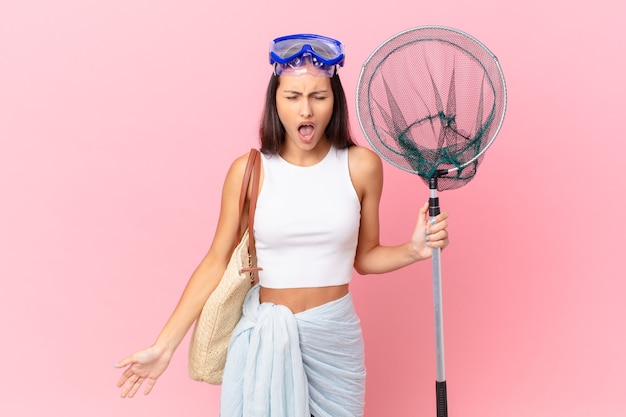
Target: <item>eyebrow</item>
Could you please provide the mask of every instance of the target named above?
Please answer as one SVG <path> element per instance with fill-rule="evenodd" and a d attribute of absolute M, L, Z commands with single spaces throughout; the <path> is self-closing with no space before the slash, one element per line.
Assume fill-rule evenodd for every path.
<path fill-rule="evenodd" d="M 310 91 L 309 95 L 322 94 L 326 94 L 330 91 L 328 90 L 315 90 L 311 92 Z M 301 95 L 303 95 L 304 94 L 300 91 L 294 90 L 284 90 L 281 92 L 285 93 Z"/>

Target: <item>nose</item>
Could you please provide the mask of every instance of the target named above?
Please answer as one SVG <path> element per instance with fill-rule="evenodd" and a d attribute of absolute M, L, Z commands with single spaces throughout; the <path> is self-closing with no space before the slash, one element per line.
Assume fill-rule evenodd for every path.
<path fill-rule="evenodd" d="M 300 116 L 304 118 L 307 118 L 312 116 L 313 115 L 313 111 L 309 99 L 304 99 L 306 100 L 302 100 L 302 106 L 300 112 Z"/>

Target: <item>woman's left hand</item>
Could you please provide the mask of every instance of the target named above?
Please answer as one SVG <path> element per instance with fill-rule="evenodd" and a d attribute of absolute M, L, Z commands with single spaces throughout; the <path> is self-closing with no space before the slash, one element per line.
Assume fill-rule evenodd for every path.
<path fill-rule="evenodd" d="M 432 256 L 432 248 L 437 248 L 444 249 L 449 243 L 448 233 L 446 229 L 448 225 L 447 220 L 448 216 L 448 212 L 442 212 L 434 218 L 429 219 L 428 214 L 428 201 L 420 208 L 419 212 L 417 224 L 411 240 L 412 245 L 419 259 L 425 259 Z"/>

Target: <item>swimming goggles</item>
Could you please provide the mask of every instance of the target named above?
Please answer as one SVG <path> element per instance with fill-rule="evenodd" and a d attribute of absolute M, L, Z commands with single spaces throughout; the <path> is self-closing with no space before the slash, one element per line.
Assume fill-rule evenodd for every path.
<path fill-rule="evenodd" d="M 295 34 L 274 39 L 270 45 L 270 64 L 274 65 L 274 70 L 276 75 L 299 75 L 303 73 L 313 73 L 313 75 L 332 77 L 336 72 L 338 66 L 343 66 L 345 58 L 344 49 L 342 43 L 334 39 L 318 35 L 310 34 Z M 312 71 L 308 71 L 307 62 L 312 67 Z"/>

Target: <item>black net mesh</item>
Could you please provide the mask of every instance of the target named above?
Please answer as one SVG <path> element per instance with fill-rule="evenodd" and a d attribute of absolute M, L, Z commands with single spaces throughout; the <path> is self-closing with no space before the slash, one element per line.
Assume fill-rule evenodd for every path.
<path fill-rule="evenodd" d="M 439 176 L 437 187 L 439 191 L 461 187 L 472 179 L 485 151 L 497 134 L 503 119 L 506 103 L 506 91 L 503 77 L 497 59 L 484 45 L 468 35 L 454 29 L 438 27 L 420 27 L 399 34 L 382 44 L 363 65 L 357 90 L 357 109 L 359 121 L 367 139 L 377 153 L 390 163 L 404 170 L 417 174 L 427 182 L 433 176 Z"/>

